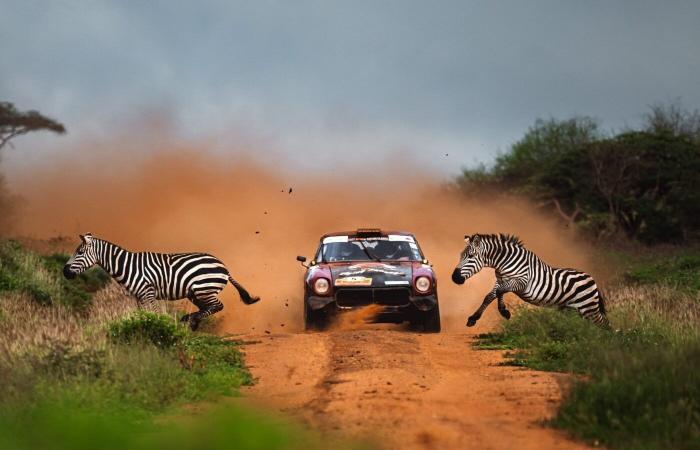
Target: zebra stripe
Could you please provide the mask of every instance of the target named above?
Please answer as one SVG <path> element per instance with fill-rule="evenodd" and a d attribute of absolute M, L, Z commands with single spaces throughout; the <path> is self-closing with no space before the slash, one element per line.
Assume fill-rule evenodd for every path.
<path fill-rule="evenodd" d="M 82 241 L 63 269 L 66 278 L 73 278 L 96 264 L 100 266 L 132 294 L 136 297 L 140 308 L 150 308 L 156 300 L 174 300 L 187 298 L 198 307 L 198 311 L 184 316 L 182 320 L 189 322 L 190 327 L 195 330 L 202 319 L 223 309 L 223 305 L 218 298 L 219 293 L 229 281 L 237 290 L 244 304 L 251 304 L 258 301 L 259 297 L 251 297 L 247 290 L 234 280 L 223 263 L 214 256 L 204 253 L 183 253 L 169 254 L 149 252 L 130 252 L 110 242 L 96 238 L 89 234 L 80 236 Z"/>
<path fill-rule="evenodd" d="M 606 329 L 609 325 L 605 310 L 604 297 L 591 276 L 575 269 L 551 267 L 530 251 L 526 249 L 517 237 L 506 235 L 486 235 L 476 234 L 472 236 L 465 236 L 466 246 L 460 257 L 460 261 L 453 273 L 452 278 L 455 283 L 461 284 L 485 267 L 495 268 L 497 281 L 493 289 L 484 299 L 480 307 L 468 318 L 467 326 L 473 326 L 494 299 L 498 299 L 498 310 L 506 319 L 510 318 L 510 313 L 506 308 L 503 297 L 506 292 L 513 292 L 525 301 L 534 305 L 575 309 L 585 318 Z"/>

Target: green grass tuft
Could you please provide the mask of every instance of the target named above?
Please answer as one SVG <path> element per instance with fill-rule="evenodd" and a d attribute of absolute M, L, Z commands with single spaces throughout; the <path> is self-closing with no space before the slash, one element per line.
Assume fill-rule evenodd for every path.
<path fill-rule="evenodd" d="M 667 316 L 654 315 L 654 309 L 634 308 L 618 303 L 610 315 L 613 326 L 622 324 L 622 329 L 616 332 L 599 329 L 575 314 L 546 309 L 520 309 L 509 322 L 505 322 L 502 332 L 482 335 L 478 346 L 482 348 L 508 349 L 506 355 L 510 364 L 551 371 L 568 371 L 587 375 L 575 381 L 556 418 L 551 421 L 553 425 L 567 430 L 575 436 L 591 442 L 599 442 L 611 448 L 628 449 L 696 449 L 700 443 L 700 339 L 693 324 L 668 324 L 667 317 L 683 317 L 669 310 Z M 653 304 L 643 298 L 638 298 L 637 303 Z"/>
<path fill-rule="evenodd" d="M 42 256 L 23 248 L 16 240 L 0 241 L 0 293 L 7 292 L 24 293 L 40 304 L 45 305 L 59 304 L 83 311 L 91 305 L 91 294 L 105 286 L 110 278 L 102 269 L 96 268 L 91 269 L 80 275 L 73 280 L 66 280 L 62 274 L 63 267 L 69 258 L 69 255 L 57 254 Z"/>

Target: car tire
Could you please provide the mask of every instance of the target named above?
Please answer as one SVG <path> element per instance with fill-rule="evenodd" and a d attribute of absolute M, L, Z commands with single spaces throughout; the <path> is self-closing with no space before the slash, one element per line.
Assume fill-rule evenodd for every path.
<path fill-rule="evenodd" d="M 436 303 L 435 307 L 428 311 L 421 313 L 422 319 L 423 328 L 425 332 L 433 333 L 437 333 L 441 331 L 441 325 L 440 318 L 439 305 Z"/>
<path fill-rule="evenodd" d="M 310 331 L 321 331 L 325 329 L 328 321 L 326 312 L 323 310 L 312 310 L 305 298 L 304 303 L 304 314 L 305 330 Z"/>

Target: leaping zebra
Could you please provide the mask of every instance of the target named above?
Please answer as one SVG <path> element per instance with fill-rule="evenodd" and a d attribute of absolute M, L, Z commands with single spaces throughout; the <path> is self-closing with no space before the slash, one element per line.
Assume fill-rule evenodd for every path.
<path fill-rule="evenodd" d="M 506 292 L 513 292 L 525 301 L 534 305 L 575 309 L 584 317 L 602 328 L 609 328 L 609 323 L 606 314 L 603 295 L 590 275 L 573 269 L 555 268 L 548 265 L 533 253 L 525 248 L 518 237 L 507 235 L 487 235 L 475 234 L 471 236 L 465 236 L 466 247 L 461 254 L 459 263 L 453 272 L 452 279 L 456 284 L 461 284 L 485 267 L 495 268 L 497 281 L 492 291 L 487 294 L 479 308 L 468 318 L 467 326 L 474 326 L 490 303 L 497 298 L 499 312 L 506 319 L 510 319 L 510 313 L 506 308 L 503 297 Z"/>
<path fill-rule="evenodd" d="M 96 264 L 100 266 L 132 294 L 136 297 L 140 308 L 150 307 L 157 299 L 172 300 L 187 298 L 200 309 L 196 312 L 185 315 L 181 320 L 189 323 L 191 330 L 196 330 L 202 319 L 223 309 L 223 305 L 217 296 L 229 281 L 237 290 L 243 303 L 250 305 L 259 301 L 259 297 L 253 297 L 237 282 L 232 278 L 224 264 L 214 256 L 204 253 L 184 253 L 168 254 L 149 252 L 130 252 L 110 242 L 96 238 L 89 233 L 80 237 L 82 242 L 64 267 L 63 273 L 66 278 L 71 279 Z"/>

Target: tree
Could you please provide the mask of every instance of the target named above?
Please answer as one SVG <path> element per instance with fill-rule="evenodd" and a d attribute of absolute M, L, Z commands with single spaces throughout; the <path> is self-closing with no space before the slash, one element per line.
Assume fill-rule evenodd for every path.
<path fill-rule="evenodd" d="M 17 136 L 36 131 L 46 130 L 61 134 L 66 132 L 64 125 L 33 110 L 22 112 L 18 111 L 12 103 L 6 102 L 0 102 L 0 149 L 12 139 Z"/>
<path fill-rule="evenodd" d="M 569 227 L 576 225 L 599 237 L 616 235 L 619 231 L 641 242 L 683 242 L 700 238 L 700 112 L 690 113 L 674 105 L 653 107 L 644 128 L 639 131 L 626 131 L 609 137 L 598 132 L 597 123 L 587 117 L 564 120 L 537 120 L 521 140 L 515 143 L 508 152 L 498 157 L 493 168 L 464 169 L 456 181 L 461 190 L 470 196 L 482 190 L 494 195 L 501 193 L 514 193 L 534 199 L 540 207 L 549 208 L 560 216 Z"/>
<path fill-rule="evenodd" d="M 661 103 L 657 103 L 650 106 L 650 112 L 644 116 L 644 131 L 654 134 L 669 134 L 676 137 L 688 137 L 696 143 L 700 143 L 700 111 L 696 110 L 692 111 L 686 110 L 682 105 L 679 99 L 667 104 Z"/>

